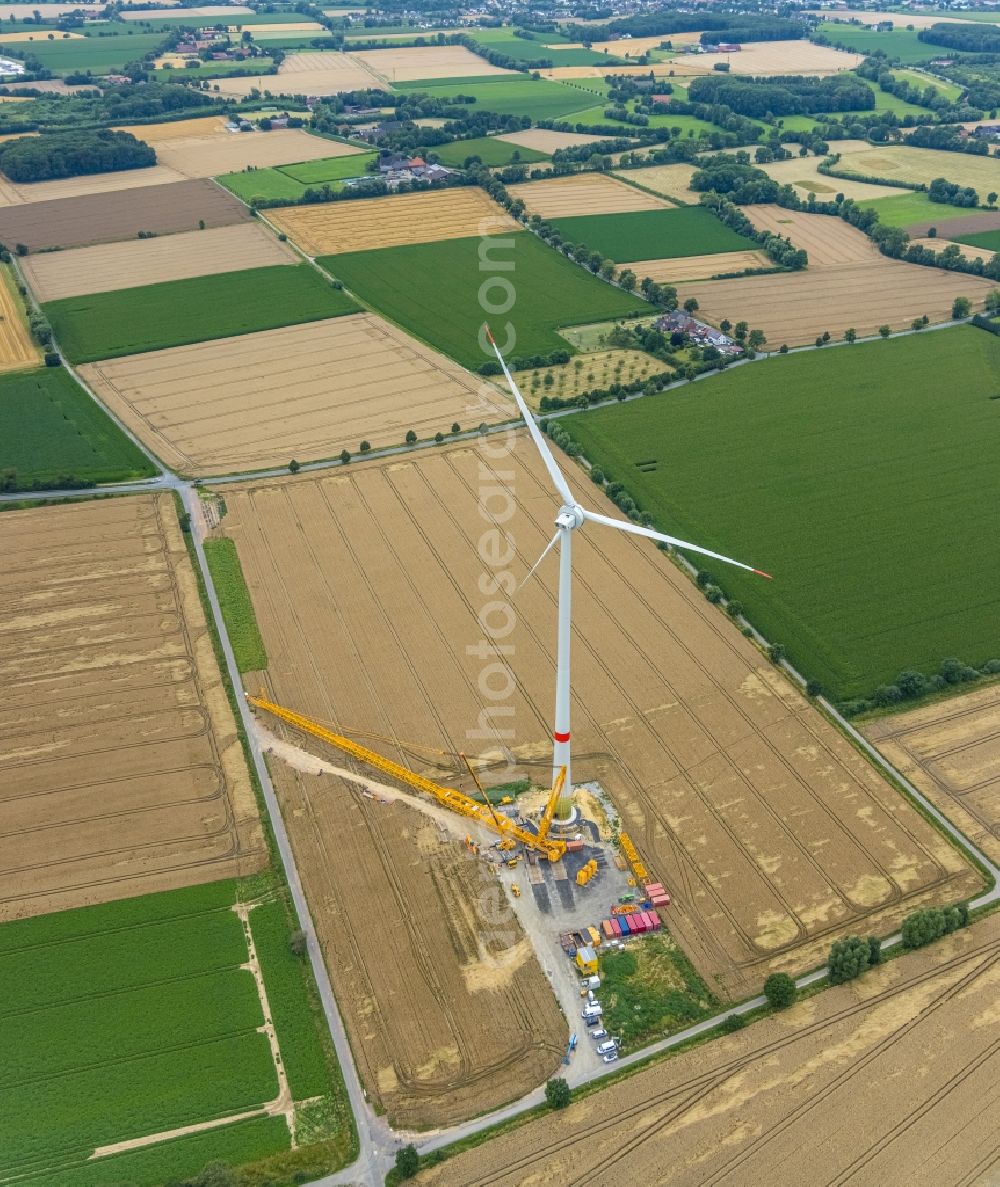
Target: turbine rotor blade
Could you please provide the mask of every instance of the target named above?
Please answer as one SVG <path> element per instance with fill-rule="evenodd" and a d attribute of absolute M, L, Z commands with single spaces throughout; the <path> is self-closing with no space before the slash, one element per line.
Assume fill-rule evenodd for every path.
<path fill-rule="evenodd" d="M 557 531 L 542 552 L 538 559 L 514 591 L 515 595 L 524 587 L 534 574 L 559 539 L 559 532 Z"/>
<path fill-rule="evenodd" d="M 576 501 L 560 468 L 556 462 L 533 416 L 515 382 L 487 324 L 485 330 L 506 378 L 522 417 L 539 452 L 556 489 L 566 505 L 572 507 Z"/>
<path fill-rule="evenodd" d="M 754 567 L 698 545 L 643 527 L 587 510 L 581 509 L 585 520 L 673 546 L 682 550 L 694 552 L 745 570 L 771 580 L 771 575 Z"/>

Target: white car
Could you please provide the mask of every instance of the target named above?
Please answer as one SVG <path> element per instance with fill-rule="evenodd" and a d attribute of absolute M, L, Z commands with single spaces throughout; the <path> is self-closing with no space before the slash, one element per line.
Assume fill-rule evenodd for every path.
<path fill-rule="evenodd" d="M 607 1054 L 602 1057 L 605 1064 L 609 1064 L 618 1061 L 619 1056 L 617 1050 Z"/>
<path fill-rule="evenodd" d="M 617 1053 L 618 1048 L 616 1042 L 613 1040 L 608 1040 L 600 1043 L 597 1048 L 597 1053 L 603 1056 L 608 1054 Z"/>
<path fill-rule="evenodd" d="M 608 1032 L 602 1027 L 591 1031 L 590 1034 L 591 1038 L 595 1040 L 603 1040 L 608 1038 Z"/>

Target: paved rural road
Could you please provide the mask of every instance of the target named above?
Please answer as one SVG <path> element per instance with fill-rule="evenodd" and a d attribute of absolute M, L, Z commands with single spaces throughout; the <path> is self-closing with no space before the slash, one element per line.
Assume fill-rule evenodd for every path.
<path fill-rule="evenodd" d="M 237 695 L 239 709 L 280 856 L 301 927 L 307 936 L 308 953 L 358 1130 L 359 1156 L 349 1168 L 316 1181 L 317 1187 L 381 1187 L 399 1147 L 411 1141 L 425 1154 L 526 1112 L 541 1103 L 545 1093 L 541 1086 L 517 1101 L 492 1113 L 432 1134 L 397 1133 L 372 1108 L 357 1073 L 343 1021 L 339 1013 L 266 763 L 255 734 L 253 713 L 240 693 L 242 683 L 198 530 L 191 535 L 230 678 Z M 830 703 L 819 697 L 821 707 L 876 763 L 911 795 L 957 843 L 989 871 L 995 886 L 970 904 L 974 909 L 1000 901 L 1000 868 L 983 853 L 845 720 Z M 178 493 L 190 514 L 199 496 L 195 484 L 167 470 L 125 426 L 118 423 L 161 472 L 155 479 L 82 490 L 0 493 L 0 502 L 32 501 L 63 497 L 83 498 L 172 490 Z M 668 1051 L 716 1027 L 727 1018 L 745 1014 L 766 1003 L 763 996 L 752 998 L 612 1064 L 588 1071 L 571 1066 L 564 1075 L 573 1087 L 619 1073 L 622 1069 Z M 206 486 L 288 476 L 286 467 L 203 481 Z M 433 441 L 411 446 L 401 445 L 371 452 L 366 457 L 373 459 L 434 447 Z M 798 987 L 810 986 L 826 977 L 824 967 L 796 979 Z M 302 472 L 343 466 L 339 459 L 301 465 Z M 475 439 L 480 430 L 470 430 L 448 440 Z M 489 426 L 486 433 L 506 432 L 512 427 L 508 424 Z M 898 933 L 882 943 L 888 948 L 902 941 Z M 801 676 L 785 664 L 790 676 L 804 684 Z M 193 527 L 201 522 L 197 514 L 190 515 Z M 82 384 L 96 402 L 101 404 L 86 384 Z M 627 399 L 644 398 L 642 392 Z"/>

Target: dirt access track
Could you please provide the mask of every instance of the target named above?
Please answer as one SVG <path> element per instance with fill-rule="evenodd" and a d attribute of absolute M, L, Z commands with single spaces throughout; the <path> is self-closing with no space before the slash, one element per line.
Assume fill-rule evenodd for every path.
<path fill-rule="evenodd" d="M 27 256 L 20 261 L 24 277 L 41 303 L 67 297 L 268 266 L 299 262 L 294 252 L 257 223 L 239 223 L 225 227 Z"/>
<path fill-rule="evenodd" d="M 374 447 L 402 443 L 411 428 L 423 439 L 450 432 L 453 423 L 477 425 L 510 417 L 515 405 L 486 383 L 496 403 L 487 407 L 479 394 L 485 383 L 376 315 L 365 313 L 83 365 L 79 372 L 117 416 L 173 468 L 194 476 L 226 474 L 336 456 L 345 448 L 355 453 L 364 439 Z"/>
<path fill-rule="evenodd" d="M 252 873 L 266 864 L 266 852 L 253 794 L 171 496 L 162 494 L 13 512 L 4 517 L 5 559 L 0 575 L 0 677 L 4 690 L 0 725 L 0 920 L 15 918 Z"/>
<path fill-rule="evenodd" d="M 303 773 L 272 757 L 269 763 L 335 991 L 366 1089 L 397 1128 L 428 1128 L 455 1123 L 522 1096 L 557 1071 L 568 1040 L 567 1026 L 532 948 L 512 910 L 503 886 L 451 831 L 407 804 L 366 797 L 359 786 L 329 774 Z"/>
<path fill-rule="evenodd" d="M 478 188 L 469 187 L 432 192 L 343 201 L 313 206 L 279 208 L 267 212 L 266 218 L 311 257 L 467 237 L 520 229 L 520 225 Z"/>
<path fill-rule="evenodd" d="M 609 176 L 596 174 L 583 175 L 549 179 L 510 186 L 508 191 L 513 199 L 522 199 L 528 212 L 546 219 L 585 215 L 623 213 L 657 209 L 670 208 L 670 203 Z"/>
<path fill-rule="evenodd" d="M 982 884 L 960 857 L 661 552 L 616 532 L 588 529 L 577 534 L 574 549 L 574 780 L 602 782 L 653 873 L 675 895 L 668 924 L 711 986 L 738 999 L 757 991 L 770 970 L 800 972 L 821 963 L 833 938 L 854 931 L 888 934 L 915 906 L 963 899 Z M 281 480 L 226 489 L 225 531 L 236 541 L 269 656 L 277 701 L 307 714 L 395 742 L 368 742 L 401 762 L 429 766 L 409 744 L 499 760 L 509 751 L 523 771 L 544 778 L 550 768 L 557 567 L 550 558 L 508 607 L 501 591 L 520 582 L 549 540 L 558 503 L 525 433 L 515 432 L 406 459 L 357 465 L 322 479 Z M 516 624 L 494 647 L 483 639 L 482 612 L 494 631 Z M 615 514 L 612 505 L 587 487 L 593 509 Z M 570 482 L 581 490 L 586 478 L 572 468 Z M 508 516 L 496 531 L 493 515 Z"/>
<path fill-rule="evenodd" d="M 896 1187 L 995 1184 L 998 1161 L 1000 1025 L 1000 919 L 995 915 L 928 948 L 867 973 L 861 980 L 824 992 L 742 1032 L 676 1057 L 573 1104 L 563 1113 L 546 1115 L 418 1175 L 420 1187 L 514 1187 L 521 1184 L 586 1187 L 615 1183 L 726 1187 L 828 1185 Z"/>
<path fill-rule="evenodd" d="M 70 248 L 97 243 L 135 239 L 140 231 L 149 231 L 159 235 L 198 229 L 200 220 L 209 228 L 249 222 L 252 217 L 246 206 L 213 182 L 205 179 L 147 186 L 115 192 L 63 198 L 0 209 L 0 241 L 13 244 L 22 243 L 34 251 L 54 247 Z"/>
<path fill-rule="evenodd" d="M 861 727 L 864 733 L 903 774 L 995 861 L 1000 862 L 1000 688 L 996 685 L 910 711 L 881 718 Z"/>

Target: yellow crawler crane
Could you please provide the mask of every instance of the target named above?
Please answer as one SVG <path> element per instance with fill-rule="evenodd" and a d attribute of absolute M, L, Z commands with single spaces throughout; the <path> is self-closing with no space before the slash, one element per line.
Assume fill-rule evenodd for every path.
<path fill-rule="evenodd" d="M 566 842 L 539 836 L 522 828 L 505 816 L 495 813 L 491 806 L 483 805 L 462 793 L 435 783 L 386 758 L 381 755 L 331 731 L 310 718 L 278 705 L 258 696 L 247 694 L 247 701 L 257 708 L 268 712 L 289 724 L 328 743 L 361 762 L 365 763 L 429 796 L 442 806 L 476 821 L 505 838 L 509 838 L 541 853 L 553 862 L 560 861 L 566 850 Z"/>
<path fill-rule="evenodd" d="M 631 868 L 637 883 L 642 883 L 648 880 L 649 872 L 642 862 L 637 850 L 629 837 L 624 831 L 619 834 L 619 845 Z"/>
<path fill-rule="evenodd" d="M 554 783 L 549 799 L 539 822 L 538 837 L 541 841 L 547 838 L 566 779 L 566 767 L 562 766 Z"/>

